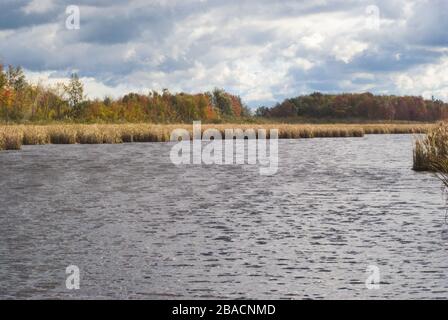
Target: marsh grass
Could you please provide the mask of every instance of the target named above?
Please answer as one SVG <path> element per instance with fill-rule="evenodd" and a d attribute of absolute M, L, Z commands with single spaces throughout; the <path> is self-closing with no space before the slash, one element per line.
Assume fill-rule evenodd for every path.
<path fill-rule="evenodd" d="M 20 150 L 21 147 L 23 142 L 23 132 L 15 127 L 8 126 L 6 127 L 0 127 L 0 150 Z"/>
<path fill-rule="evenodd" d="M 62 126 L 48 126 L 43 127 L 46 131 L 48 136 L 48 140 L 49 140 L 51 144 L 74 144 L 77 142 L 76 137 L 76 129 L 70 126 L 64 126 L 60 125 Z M 28 129 L 25 125 L 22 129 L 23 129 L 25 133 Z"/>
<path fill-rule="evenodd" d="M 46 129 L 42 127 L 38 126 L 31 126 L 26 129 L 22 131 L 23 135 L 23 145 L 41 145 L 50 143 L 49 135 L 48 134 Z"/>
<path fill-rule="evenodd" d="M 182 128 L 188 130 L 192 138 L 192 126 L 185 124 L 169 124 L 165 125 L 157 124 L 50 124 L 48 125 L 0 125 L 0 150 L 15 150 L 20 149 L 21 145 L 60 144 L 109 144 L 139 142 L 169 142 L 171 132 L 175 129 Z M 366 134 L 413 133 L 424 133 L 435 126 L 431 124 L 203 124 L 202 131 L 212 128 L 219 130 L 224 138 L 226 129 L 254 129 L 257 133 L 257 129 L 265 129 L 269 139 L 269 129 L 279 129 L 279 139 L 301 139 L 335 137 L 362 137 Z"/>
<path fill-rule="evenodd" d="M 427 135 L 416 140 L 414 151 L 414 162 L 413 169 L 417 171 L 429 171 L 434 172 L 438 179 L 443 183 L 445 192 L 448 196 L 448 123 L 441 123 L 435 128 L 429 131 Z"/>
<path fill-rule="evenodd" d="M 436 173 L 446 186 L 448 186 L 448 181 L 447 177 L 448 173 L 448 123 L 440 123 L 439 125 L 431 130 L 423 137 L 418 138 L 415 142 L 413 161 L 413 169 L 417 171 L 431 171 Z"/>

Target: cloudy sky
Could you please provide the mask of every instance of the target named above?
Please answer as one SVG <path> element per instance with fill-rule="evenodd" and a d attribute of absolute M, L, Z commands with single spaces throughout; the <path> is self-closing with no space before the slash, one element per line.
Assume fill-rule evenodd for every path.
<path fill-rule="evenodd" d="M 192 92 L 200 92 L 220 87 L 239 95 L 251 106 L 270 105 L 285 98 L 315 91 L 328 92 L 365 92 L 433 96 L 448 102 L 448 0 L 315 0 L 311 1 L 289 0 L 127 0 L 0 0 L 0 63 L 24 66 L 30 80 L 51 83 L 60 81 L 75 71 L 82 77 L 89 97 L 118 96 L 129 91 L 146 93 L 149 89 Z M 80 14 L 80 29 L 73 29 L 73 16 L 66 10 L 69 5 L 78 5 Z"/>

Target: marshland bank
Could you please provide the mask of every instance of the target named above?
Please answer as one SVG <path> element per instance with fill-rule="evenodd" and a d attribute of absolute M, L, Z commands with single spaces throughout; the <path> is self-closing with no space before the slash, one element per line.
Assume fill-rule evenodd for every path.
<path fill-rule="evenodd" d="M 166 142 L 170 140 L 171 132 L 176 129 L 185 129 L 192 132 L 192 124 L 67 124 L 46 124 L 42 125 L 28 124 L 6 124 L 0 125 L 0 150 L 19 150 L 22 145 L 68 144 L 111 144 L 135 142 Z M 226 124 L 202 124 L 202 131 L 213 128 L 218 130 L 224 135 L 225 129 L 252 129 L 256 130 L 265 129 L 269 135 L 270 129 L 279 129 L 279 139 L 289 139 L 335 137 L 361 137 L 367 134 L 408 134 L 425 133 L 436 125 L 431 123 L 371 123 L 349 124 L 344 123 L 336 124 L 312 124 L 256 123 L 245 124 L 237 123 L 230 123 Z"/>

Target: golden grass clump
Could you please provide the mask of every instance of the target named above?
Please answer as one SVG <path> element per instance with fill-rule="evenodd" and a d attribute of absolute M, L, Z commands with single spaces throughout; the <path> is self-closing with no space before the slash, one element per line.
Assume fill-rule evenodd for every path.
<path fill-rule="evenodd" d="M 44 127 L 38 126 L 23 126 L 21 127 L 23 134 L 23 145 L 42 145 L 50 143 L 50 138 L 48 134 L 48 129 L 47 131 Z"/>
<path fill-rule="evenodd" d="M 138 126 L 140 127 L 136 127 L 133 131 L 133 142 L 159 142 L 158 135 L 158 130 L 143 126 Z"/>
<path fill-rule="evenodd" d="M 448 168 L 447 164 L 448 160 L 448 123 L 440 123 L 437 127 L 429 131 L 426 136 L 423 137 L 416 140 L 413 157 L 413 169 L 417 171 L 426 171 L 443 172 L 448 173 Z"/>
<path fill-rule="evenodd" d="M 102 144 L 103 142 L 103 135 L 101 131 L 96 127 L 98 126 L 85 126 L 87 127 L 82 126 L 82 127 L 77 128 L 76 137 L 76 142 L 82 144 Z"/>
<path fill-rule="evenodd" d="M 107 144 L 116 144 L 123 143 L 122 135 L 120 130 L 116 127 L 105 127 L 99 129 L 102 133 L 102 143 Z"/>
<path fill-rule="evenodd" d="M 22 145 L 23 135 L 22 131 L 15 127 L 9 126 L 5 127 L 0 127 L 0 150 L 20 150 Z"/>
<path fill-rule="evenodd" d="M 434 172 L 444 185 L 448 192 L 448 123 L 440 123 L 437 128 L 432 129 L 425 137 L 416 140 L 414 151 L 414 159 L 413 169 L 417 171 L 430 171 Z"/>
<path fill-rule="evenodd" d="M 76 142 L 76 137 L 77 131 L 71 126 L 57 125 L 53 125 L 55 126 L 48 126 L 46 127 L 49 137 L 50 143 L 53 144 L 75 144 Z"/>

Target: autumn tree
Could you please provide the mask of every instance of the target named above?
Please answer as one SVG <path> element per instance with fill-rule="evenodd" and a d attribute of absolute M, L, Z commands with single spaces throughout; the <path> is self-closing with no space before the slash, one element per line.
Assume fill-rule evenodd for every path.
<path fill-rule="evenodd" d="M 9 102 L 9 91 L 7 87 L 7 77 L 4 71 L 3 67 L 4 66 L 0 64 L 0 117 L 8 121 L 9 119 L 8 107 L 7 106 Z"/>

